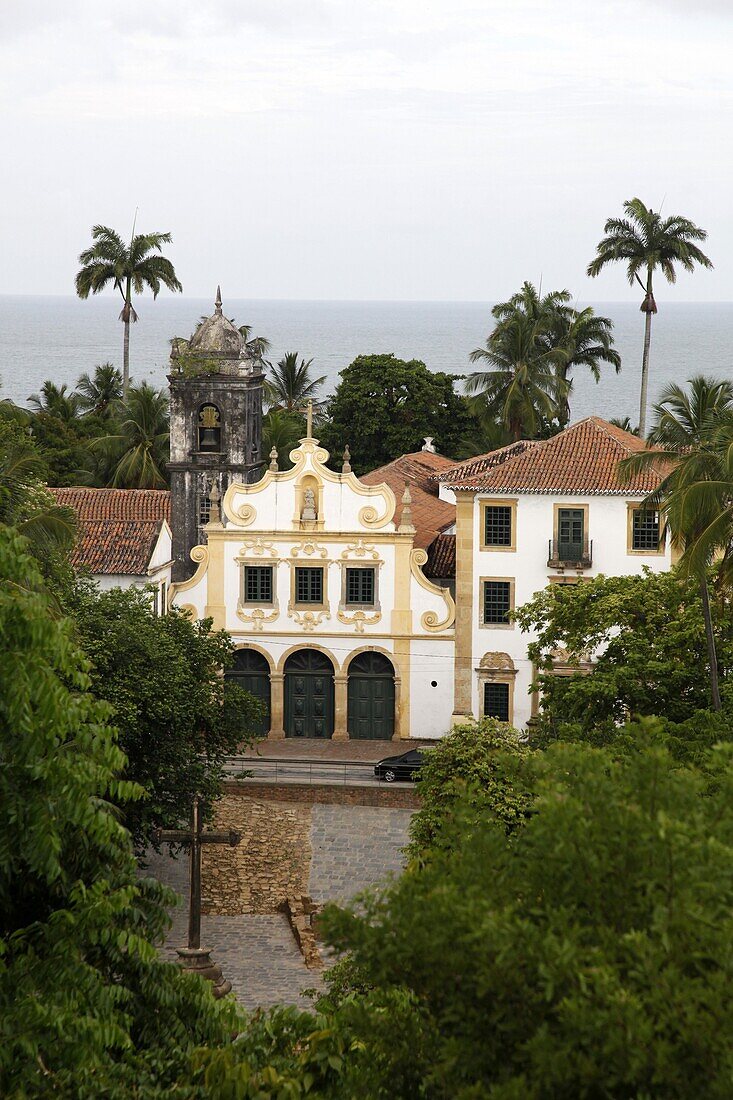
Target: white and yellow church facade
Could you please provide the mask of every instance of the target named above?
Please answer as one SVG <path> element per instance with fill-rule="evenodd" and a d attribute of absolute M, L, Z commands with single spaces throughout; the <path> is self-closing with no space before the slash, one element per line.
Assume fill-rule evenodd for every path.
<path fill-rule="evenodd" d="M 269 738 L 396 739 L 441 737 L 449 729 L 453 702 L 455 606 L 450 591 L 428 580 L 422 571 L 428 554 L 415 546 L 409 489 L 398 502 L 390 485 L 362 484 L 345 461 L 340 473 L 328 467 L 329 454 L 313 437 L 309 419 L 307 435 L 291 453 L 292 469 L 280 471 L 274 453 L 264 477 L 252 484 L 231 481 L 220 500 L 216 481 L 210 491 L 210 508 L 203 541 L 189 552 L 197 568 L 191 577 L 172 585 L 171 603 L 229 632 L 237 651 L 234 669 L 228 673 L 263 701 L 266 714 L 263 731 Z"/>

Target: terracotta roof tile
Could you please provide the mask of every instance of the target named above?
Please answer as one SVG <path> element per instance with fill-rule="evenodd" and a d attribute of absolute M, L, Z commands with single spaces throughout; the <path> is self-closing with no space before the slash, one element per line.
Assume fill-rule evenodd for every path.
<path fill-rule="evenodd" d="M 582 420 L 549 439 L 535 443 L 476 474 L 465 474 L 462 466 L 451 472 L 441 482 L 451 487 L 500 493 L 552 493 L 646 495 L 658 486 L 662 473 L 649 468 L 625 481 L 621 480 L 617 469 L 620 460 L 646 449 L 644 441 L 594 415 Z"/>
<path fill-rule="evenodd" d="M 72 564 L 77 567 L 83 567 L 96 574 L 145 575 L 163 521 L 170 521 L 170 492 L 163 490 L 131 490 L 72 487 L 50 489 L 59 504 L 73 508 L 77 515 L 79 526 L 79 539 L 72 557 Z"/>
<path fill-rule="evenodd" d="M 455 535 L 442 533 L 435 538 L 428 549 L 428 559 L 423 569 L 424 574 L 430 578 L 449 578 L 455 576 L 456 556 L 456 540 Z"/>
<path fill-rule="evenodd" d="M 399 503 L 406 481 L 410 484 L 412 520 L 416 530 L 414 545 L 418 548 L 427 548 L 441 530 L 455 521 L 455 505 L 439 499 L 437 482 L 434 475 L 457 465 L 454 461 L 434 452 L 421 451 L 403 456 L 384 466 L 370 472 L 359 479 L 366 485 L 375 485 L 386 482 L 397 497 L 399 517 Z"/>
<path fill-rule="evenodd" d="M 437 475 L 437 480 L 444 484 L 448 483 L 452 484 L 458 480 L 466 480 L 477 477 L 485 472 L 536 445 L 538 441 L 530 440 L 520 440 L 485 454 L 479 455 L 458 464 L 454 468 L 444 471 Z"/>

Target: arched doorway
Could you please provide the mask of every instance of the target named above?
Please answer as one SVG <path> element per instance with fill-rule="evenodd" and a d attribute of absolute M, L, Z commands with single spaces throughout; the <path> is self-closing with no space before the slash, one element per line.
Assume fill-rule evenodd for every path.
<path fill-rule="evenodd" d="M 269 665 L 265 656 L 256 650 L 248 648 L 236 650 L 233 667 L 225 672 L 225 677 L 260 700 L 265 708 L 265 712 L 261 720 L 257 725 L 254 732 L 264 736 L 269 732 L 271 720 L 270 682 Z"/>
<path fill-rule="evenodd" d="M 286 737 L 331 738 L 334 728 L 334 668 L 328 657 L 317 649 L 305 648 L 289 655 L 284 667 L 284 692 L 285 698 L 284 719 Z"/>
<path fill-rule="evenodd" d="M 388 740 L 393 737 L 395 713 L 395 670 L 389 659 L 379 652 L 369 651 L 358 654 L 348 666 L 348 732 L 351 739 L 371 739 Z"/>

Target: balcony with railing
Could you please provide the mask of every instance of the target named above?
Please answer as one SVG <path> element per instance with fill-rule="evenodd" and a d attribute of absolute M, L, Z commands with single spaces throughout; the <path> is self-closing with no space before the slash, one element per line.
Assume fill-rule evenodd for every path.
<path fill-rule="evenodd" d="M 548 567 L 559 569 L 569 568 L 576 569 L 586 569 L 592 567 L 593 553 L 593 541 L 585 538 L 577 541 L 570 540 L 554 539 L 549 539 L 548 558 Z"/>

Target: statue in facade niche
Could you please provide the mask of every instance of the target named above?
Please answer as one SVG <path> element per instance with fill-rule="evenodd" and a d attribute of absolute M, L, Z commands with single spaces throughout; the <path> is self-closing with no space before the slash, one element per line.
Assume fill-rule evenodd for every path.
<path fill-rule="evenodd" d="M 315 494 L 313 488 L 305 488 L 303 496 L 303 507 L 301 517 L 301 522 L 315 522 L 317 518 L 315 503 Z"/>

